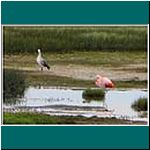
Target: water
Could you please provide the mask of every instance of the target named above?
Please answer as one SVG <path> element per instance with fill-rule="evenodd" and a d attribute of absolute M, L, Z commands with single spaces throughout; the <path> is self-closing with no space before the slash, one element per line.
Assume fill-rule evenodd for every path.
<path fill-rule="evenodd" d="M 82 98 L 82 94 L 83 90 L 60 89 L 56 88 L 49 88 L 39 87 L 41 88 L 29 87 L 25 92 L 24 98 L 20 100 L 20 102 L 15 104 L 15 106 L 23 106 L 35 108 L 45 111 L 50 114 L 53 109 L 53 113 L 55 112 L 56 115 L 64 114 L 73 115 L 81 115 L 90 116 L 94 115 L 98 116 L 102 116 L 102 112 L 98 112 L 99 107 L 104 107 L 108 109 L 113 111 L 113 115 L 134 118 L 139 118 L 138 113 L 131 108 L 132 103 L 136 100 L 141 97 L 147 97 L 147 91 L 137 90 L 128 90 L 124 91 L 118 90 L 110 90 L 106 92 L 104 101 L 86 101 L 86 100 Z M 94 110 L 89 108 L 95 108 Z M 87 108 L 86 111 L 85 112 L 85 108 Z"/>

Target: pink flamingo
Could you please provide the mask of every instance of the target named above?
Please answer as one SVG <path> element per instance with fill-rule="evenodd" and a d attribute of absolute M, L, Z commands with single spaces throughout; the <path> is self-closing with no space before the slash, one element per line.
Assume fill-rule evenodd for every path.
<path fill-rule="evenodd" d="M 103 88 L 114 88 L 114 85 L 112 81 L 106 77 L 103 77 L 99 75 L 96 75 L 96 81 L 95 82 L 96 86 Z"/>

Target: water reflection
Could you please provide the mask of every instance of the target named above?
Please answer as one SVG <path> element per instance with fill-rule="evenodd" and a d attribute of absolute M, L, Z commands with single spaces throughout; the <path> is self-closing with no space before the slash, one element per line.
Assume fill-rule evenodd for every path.
<path fill-rule="evenodd" d="M 148 112 L 146 111 L 139 111 L 141 112 L 137 112 L 139 118 L 146 118 L 148 116 Z"/>
<path fill-rule="evenodd" d="M 12 106 L 10 105 L 18 105 L 23 101 L 17 98 L 7 98 L 6 100 L 5 98 L 4 104 Z"/>
<path fill-rule="evenodd" d="M 104 98 L 96 99 L 97 98 L 94 99 L 90 97 L 86 97 L 82 95 L 83 101 L 83 103 L 89 103 L 96 102 L 94 103 L 98 102 L 100 105 L 100 102 L 103 106 L 106 105 L 105 102 L 105 96 Z"/>
<path fill-rule="evenodd" d="M 96 101 L 101 102 L 105 101 L 105 97 L 103 98 L 95 98 L 87 97 L 82 95 L 82 98 L 85 100 L 82 102 L 87 103 L 92 103 L 90 102 L 95 101 L 98 102 Z"/>

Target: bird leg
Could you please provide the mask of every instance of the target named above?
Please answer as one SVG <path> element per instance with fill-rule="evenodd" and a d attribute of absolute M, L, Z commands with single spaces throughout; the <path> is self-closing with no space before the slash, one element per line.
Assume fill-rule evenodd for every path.
<path fill-rule="evenodd" d="M 43 71 L 43 67 L 41 67 L 41 71 Z"/>
<path fill-rule="evenodd" d="M 41 67 L 40 66 L 39 70 L 42 71 Z"/>

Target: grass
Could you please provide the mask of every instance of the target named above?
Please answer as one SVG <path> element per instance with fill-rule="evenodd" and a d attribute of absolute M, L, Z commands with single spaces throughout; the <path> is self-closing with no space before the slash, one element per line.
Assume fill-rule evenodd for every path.
<path fill-rule="evenodd" d="M 91 89 L 89 88 L 87 89 L 83 92 L 82 97 L 86 100 L 103 100 L 105 95 L 105 91 L 102 89 Z"/>
<path fill-rule="evenodd" d="M 94 88 L 96 87 L 95 84 L 94 80 L 89 80 L 75 79 L 70 77 L 58 76 L 54 75 L 50 75 L 39 73 L 37 73 L 33 71 L 20 71 L 24 74 L 26 78 L 25 79 L 25 85 L 28 86 L 58 86 L 73 87 Z M 114 81 L 115 87 L 118 88 L 147 88 L 147 80 L 141 81 L 131 80 L 129 81 Z M 15 70 L 16 72 L 20 72 L 18 71 L 20 70 Z M 9 69 L 12 70 L 14 69 Z"/>
<path fill-rule="evenodd" d="M 40 75 L 30 74 L 31 75 L 27 75 L 27 79 L 26 81 L 28 85 L 35 86 L 41 85 L 46 86 L 58 86 L 75 87 L 87 87 L 85 88 L 95 87 L 95 85 L 94 81 L 90 80 L 85 80 L 75 79 L 68 77 L 66 77 L 51 75 L 52 76 L 48 75 L 44 75 L 43 74 L 42 79 Z M 143 80 L 145 81 L 136 81 L 133 80 L 129 81 L 115 81 L 114 83 L 116 86 L 116 88 L 147 88 L 147 81 Z"/>
<path fill-rule="evenodd" d="M 51 116 L 44 114 L 38 113 L 24 112 L 12 113 L 8 112 L 4 112 L 3 117 L 3 124 L 146 124 L 146 122 L 134 121 L 130 121 L 121 119 L 111 118 L 102 118 L 92 117 L 88 118 L 80 116 L 75 117 L 67 116 Z"/>
<path fill-rule="evenodd" d="M 143 97 L 140 98 L 134 102 L 131 106 L 135 111 L 147 111 L 148 106 L 147 102 L 147 98 Z"/>
<path fill-rule="evenodd" d="M 124 71 L 130 71 L 138 73 L 147 73 L 148 69 L 147 71 L 147 67 L 143 67 L 141 68 L 142 67 L 130 68 L 125 68 L 121 67 L 123 68 L 117 68 L 116 70 L 116 68 L 113 70 L 117 71 L 121 71 L 119 70 Z"/>
<path fill-rule="evenodd" d="M 77 65 L 96 66 L 104 66 L 109 68 L 110 67 L 117 67 L 125 66 L 129 64 L 147 64 L 147 52 L 143 51 L 110 51 L 112 52 L 104 51 L 96 52 L 92 51 L 86 52 L 80 52 L 76 51 L 68 53 L 45 53 L 45 49 L 43 52 L 44 59 L 45 57 L 51 66 L 56 65 L 64 65 L 73 64 Z M 16 67 L 35 67 L 36 65 L 36 60 L 37 54 L 36 52 L 33 54 L 28 54 L 30 53 L 25 54 L 11 55 L 4 55 L 4 65 Z M 137 68 L 137 70 L 141 69 L 142 68 Z"/>
<path fill-rule="evenodd" d="M 136 73 L 146 73 L 147 71 L 146 65 L 147 63 L 147 52 L 143 51 L 110 51 L 112 52 L 104 51 L 98 51 L 96 52 L 92 51 L 84 52 L 73 51 L 75 52 L 63 53 L 45 53 L 43 54 L 52 68 L 58 65 L 62 65 L 66 67 L 69 65 L 75 65 L 80 67 L 80 65 L 83 70 L 84 66 L 90 67 L 88 66 L 90 66 L 94 68 L 100 67 L 112 70 L 117 72 L 121 68 L 124 74 L 127 72 Z M 18 70 L 20 68 L 22 69 L 27 68 L 28 71 L 24 71 L 22 70 L 27 77 L 26 81 L 29 85 L 38 86 L 36 85 L 55 86 L 65 86 L 86 87 L 95 87 L 95 85 L 94 81 L 88 80 L 76 79 L 69 77 L 43 74 L 38 71 L 34 71 L 37 67 L 36 61 L 37 53 L 32 54 L 26 53 L 28 54 L 8 55 L 4 55 L 4 68 L 10 68 Z M 145 80 L 141 81 L 132 79 L 128 81 L 112 81 L 116 84 L 116 88 L 147 88 L 147 81 Z M 132 68 L 134 67 L 127 68 L 128 65 L 135 65 L 139 67 Z"/>
<path fill-rule="evenodd" d="M 28 85 L 37 86 L 37 85 L 48 86 L 59 86 L 74 87 L 88 87 L 92 86 L 93 87 L 95 86 L 94 82 L 85 80 L 74 79 L 69 77 L 65 77 L 52 75 L 42 75 L 44 76 L 36 75 L 29 75 L 28 74 L 27 79 L 26 81 Z"/>
<path fill-rule="evenodd" d="M 142 89 L 143 88 L 147 89 L 147 80 L 139 81 L 131 80 L 129 81 L 114 81 L 114 83 L 116 86 L 116 88 L 141 88 Z"/>
<path fill-rule="evenodd" d="M 92 50 L 96 51 L 107 50 L 120 50 L 118 51 L 127 50 L 147 50 L 147 27 L 135 26 L 137 27 L 129 26 L 118 26 L 114 27 L 108 26 L 102 26 L 96 27 L 92 26 L 90 27 L 82 26 L 75 27 L 77 26 L 67 27 L 62 26 L 58 27 L 53 26 L 47 27 L 40 27 L 32 26 L 34 27 L 28 26 L 29 27 L 21 26 L 3 26 L 3 44 L 4 52 L 8 54 L 9 53 L 13 54 L 16 53 L 24 53 L 28 52 L 33 54 L 37 48 L 41 48 L 45 51 L 50 52 L 63 52 L 75 50 L 80 51 L 87 51 Z"/>
<path fill-rule="evenodd" d="M 4 69 L 4 86 L 3 90 L 4 98 L 4 102 L 7 99 L 11 99 L 12 101 L 14 97 L 15 98 L 23 96 L 26 86 L 25 81 L 25 76 L 22 72 L 14 70 L 10 70 Z"/>

